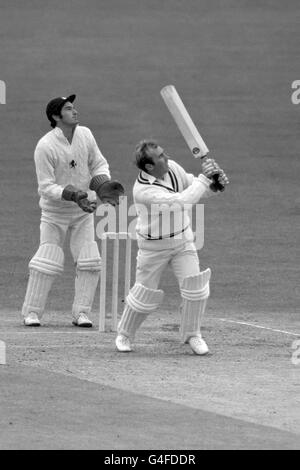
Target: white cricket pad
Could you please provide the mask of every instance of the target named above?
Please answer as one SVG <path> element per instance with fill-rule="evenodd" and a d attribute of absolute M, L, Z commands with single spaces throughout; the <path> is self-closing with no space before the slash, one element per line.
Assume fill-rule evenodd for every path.
<path fill-rule="evenodd" d="M 97 243 L 94 240 L 93 242 L 85 244 L 82 248 L 79 255 L 77 262 L 77 266 L 78 270 L 87 271 L 101 271 L 101 260 Z"/>
<path fill-rule="evenodd" d="M 181 289 L 182 300 L 181 313 L 181 317 L 180 334 L 183 342 L 187 342 L 190 337 L 200 335 L 201 331 L 200 329 L 203 316 L 205 312 L 206 305 L 209 294 L 209 283 L 211 275 L 211 271 L 209 268 L 204 271 L 199 273 L 198 275 L 186 277 L 183 281 Z"/>
<path fill-rule="evenodd" d="M 92 305 L 94 300 L 95 294 L 99 279 L 100 273 L 99 271 L 87 271 L 77 270 L 75 281 L 75 294 L 73 304 L 72 312 L 74 320 L 78 320 L 81 312 L 87 315 L 91 312 Z"/>
<path fill-rule="evenodd" d="M 143 284 L 136 283 L 132 288 L 129 293 L 126 299 L 127 304 L 134 310 L 143 313 L 149 313 L 152 311 L 156 310 L 160 303 L 162 302 L 164 294 L 162 290 L 149 289 L 142 285 Z"/>
<path fill-rule="evenodd" d="M 26 293 L 22 310 L 22 315 L 25 317 L 32 312 L 41 317 L 44 311 L 49 292 L 55 279 L 55 275 L 59 274 L 63 271 L 64 263 L 64 254 L 62 250 L 58 245 L 50 244 L 44 244 L 39 247 L 37 252 L 29 263 L 30 273 Z"/>
<path fill-rule="evenodd" d="M 29 263 L 29 268 L 48 275 L 54 275 L 54 276 L 63 272 L 64 264 L 64 254 L 62 249 L 58 245 L 45 243 L 41 245 L 36 253 Z"/>
<path fill-rule="evenodd" d="M 147 288 L 141 284 L 136 283 L 130 291 L 126 299 L 126 303 L 122 317 L 118 325 L 118 334 L 133 338 L 137 330 L 150 313 L 157 309 L 160 303 L 162 302 L 164 294 L 162 290 L 156 290 Z"/>
<path fill-rule="evenodd" d="M 81 313 L 88 315 L 90 314 L 99 278 L 101 267 L 101 260 L 97 243 L 95 242 L 87 243 L 81 249 L 77 262 L 77 271 L 75 281 L 75 293 L 72 310 L 73 319 L 77 321 Z"/>

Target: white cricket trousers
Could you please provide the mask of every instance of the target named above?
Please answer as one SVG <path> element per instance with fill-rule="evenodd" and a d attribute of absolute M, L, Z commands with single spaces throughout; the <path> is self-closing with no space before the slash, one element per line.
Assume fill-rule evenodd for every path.
<path fill-rule="evenodd" d="M 137 256 L 136 279 L 136 283 L 139 283 L 148 288 L 153 289 L 158 289 L 161 277 L 168 265 L 171 266 L 180 286 L 182 285 L 183 280 L 185 277 L 197 275 L 200 271 L 200 267 L 199 260 L 196 248 L 193 242 L 185 242 L 178 247 L 169 249 L 153 251 L 155 250 L 147 250 L 143 248 L 139 248 Z"/>
<path fill-rule="evenodd" d="M 169 264 L 171 266 L 179 284 L 180 290 L 186 277 L 198 275 L 200 271 L 199 258 L 194 243 L 190 242 L 183 242 L 177 247 L 159 250 L 149 250 L 139 247 L 137 258 L 136 277 L 135 286 L 131 289 L 131 293 L 134 292 L 139 301 L 145 304 L 145 294 L 148 300 L 149 295 L 158 294 L 158 288 L 162 274 Z M 134 338 L 136 332 L 151 311 L 138 311 L 127 301 L 122 317 L 118 325 L 118 334 L 122 334 L 129 337 Z M 197 309 L 194 316 L 199 317 Z M 200 331 L 197 327 L 196 334 Z M 151 291 L 145 292 L 145 290 L 151 289 Z M 185 313 L 181 318 L 185 318 Z"/>
<path fill-rule="evenodd" d="M 63 249 L 67 231 L 70 230 L 70 249 L 75 263 L 76 263 L 81 249 L 85 243 L 89 243 L 95 241 L 94 219 L 94 215 L 89 213 L 83 212 L 78 206 L 78 211 L 72 211 L 72 213 L 61 213 L 42 210 L 40 228 L 40 244 L 48 243 L 57 245 Z"/>

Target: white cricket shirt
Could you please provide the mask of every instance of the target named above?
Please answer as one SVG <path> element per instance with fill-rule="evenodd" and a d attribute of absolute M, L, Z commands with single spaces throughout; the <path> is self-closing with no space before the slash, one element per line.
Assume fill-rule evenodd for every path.
<path fill-rule="evenodd" d="M 133 196 L 138 217 L 136 228 L 139 246 L 148 249 L 161 249 L 173 247 L 179 245 L 185 239 L 191 241 L 193 237 L 190 225 L 189 211 L 192 205 L 197 203 L 202 198 L 214 194 L 209 187 L 212 182 L 202 174 L 197 177 L 191 174 L 185 172 L 183 168 L 173 160 L 169 160 L 169 170 L 163 180 L 154 177 L 143 171 L 140 172 L 133 188 Z"/>

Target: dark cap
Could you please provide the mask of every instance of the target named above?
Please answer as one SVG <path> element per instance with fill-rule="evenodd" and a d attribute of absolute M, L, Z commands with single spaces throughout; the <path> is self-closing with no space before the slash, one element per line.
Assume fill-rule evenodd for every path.
<path fill-rule="evenodd" d="M 72 103 L 76 100 L 76 96 L 77 95 L 73 94 L 67 97 L 60 97 L 52 99 L 48 104 L 46 108 L 46 114 L 50 122 L 51 120 L 52 122 L 52 116 L 55 115 L 60 115 L 61 110 L 66 102 L 70 102 Z"/>

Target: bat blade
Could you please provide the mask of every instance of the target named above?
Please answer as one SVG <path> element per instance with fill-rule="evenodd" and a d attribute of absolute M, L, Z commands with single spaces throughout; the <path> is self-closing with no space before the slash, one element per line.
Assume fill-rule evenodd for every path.
<path fill-rule="evenodd" d="M 177 125 L 187 144 L 195 158 L 204 158 L 208 155 L 209 150 L 200 134 L 191 118 L 180 97 L 173 85 L 166 85 L 160 92 L 165 103 Z M 214 174 L 213 179 L 214 183 L 210 187 L 216 191 L 224 191 L 225 187 L 219 181 L 219 176 Z"/>
<path fill-rule="evenodd" d="M 187 144 L 195 158 L 202 157 L 206 156 L 209 150 L 200 134 L 190 116 L 174 86 L 172 85 L 166 85 L 160 92 L 163 99 L 185 140 Z"/>

